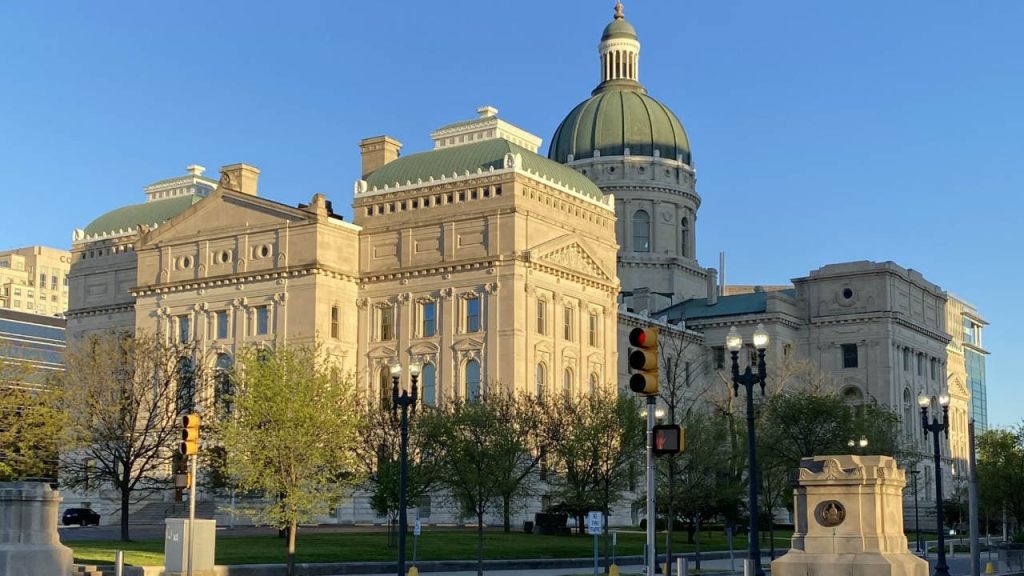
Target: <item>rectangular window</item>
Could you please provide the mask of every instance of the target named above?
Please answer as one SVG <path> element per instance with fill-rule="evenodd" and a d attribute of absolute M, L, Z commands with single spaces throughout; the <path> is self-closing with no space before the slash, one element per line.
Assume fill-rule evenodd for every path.
<path fill-rule="evenodd" d="M 595 313 L 591 313 L 589 316 L 589 343 L 591 347 L 599 347 L 599 316 Z"/>
<path fill-rule="evenodd" d="M 536 316 L 537 324 L 536 331 L 540 334 L 546 334 L 546 306 L 547 302 L 542 300 L 537 300 L 537 309 Z"/>
<path fill-rule="evenodd" d="M 903 348 L 903 371 L 910 371 L 910 352 L 909 348 Z"/>
<path fill-rule="evenodd" d="M 179 342 L 184 343 L 188 342 L 190 338 L 190 315 L 182 315 L 177 317 L 178 336 Z"/>
<path fill-rule="evenodd" d="M 475 297 L 466 300 L 466 326 L 467 332 L 476 332 L 480 330 L 480 297 Z"/>
<path fill-rule="evenodd" d="M 52 290 L 56 290 L 58 286 L 58 277 L 54 275 L 55 276 L 51 276 L 51 288 Z"/>
<path fill-rule="evenodd" d="M 267 306 L 260 306 L 256 308 L 256 335 L 265 335 L 269 333 L 269 310 Z"/>
<path fill-rule="evenodd" d="M 858 346 L 855 344 L 841 344 L 843 368 L 858 368 Z"/>
<path fill-rule="evenodd" d="M 917 354 L 917 373 L 920 377 L 924 375 L 924 354 Z"/>
<path fill-rule="evenodd" d="M 712 348 L 713 358 L 713 365 L 716 370 L 720 370 L 725 369 L 726 359 L 725 348 L 720 346 Z"/>
<path fill-rule="evenodd" d="M 936 380 L 937 376 L 937 363 L 938 365 L 937 359 L 931 357 L 930 362 L 930 380 Z"/>
<path fill-rule="evenodd" d="M 573 308 L 566 306 L 563 310 L 563 338 L 568 341 L 573 341 Z"/>
<path fill-rule="evenodd" d="M 216 312 L 216 339 L 226 339 L 228 336 L 228 312 L 223 310 Z"/>
<path fill-rule="evenodd" d="M 340 311 L 338 306 L 331 306 L 330 329 L 330 337 L 336 339 L 340 337 Z"/>
<path fill-rule="evenodd" d="M 394 322 L 393 309 L 390 305 L 385 307 L 379 308 L 378 312 L 379 318 L 379 328 L 378 332 L 379 338 L 382 341 L 392 340 L 394 337 Z"/>
<path fill-rule="evenodd" d="M 436 302 L 425 302 L 421 304 L 421 337 L 433 337 L 436 333 Z"/>
<path fill-rule="evenodd" d="M 967 344 L 976 345 L 974 334 L 974 324 L 970 319 L 965 317 L 963 320 L 963 342 Z"/>
<path fill-rule="evenodd" d="M 41 273 L 40 276 L 39 284 L 40 288 L 44 289 L 46 288 L 46 284 L 47 276 L 45 273 Z"/>

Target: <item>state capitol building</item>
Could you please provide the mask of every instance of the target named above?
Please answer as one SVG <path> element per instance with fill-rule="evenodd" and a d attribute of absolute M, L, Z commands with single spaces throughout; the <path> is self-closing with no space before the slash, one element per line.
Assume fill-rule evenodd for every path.
<path fill-rule="evenodd" d="M 209 370 L 227 368 L 242 347 L 316 341 L 350 373 L 368 397 L 390 396 L 390 362 L 423 362 L 421 402 L 428 405 L 500 391 L 537 395 L 579 395 L 602 388 L 628 391 L 624 354 L 628 330 L 652 323 L 685 348 L 686 379 L 695 401 L 724 392 L 719 372 L 726 369 L 725 334 L 734 325 L 747 338 L 760 323 L 770 333 L 769 366 L 808 360 L 827 374 L 850 403 L 876 401 L 900 413 L 907 443 L 926 451 L 915 402 L 919 395 L 951 395 L 948 460 L 967 460 L 967 422 L 973 417 L 984 430 L 983 320 L 974 309 L 915 272 L 890 261 L 827 264 L 779 287 L 729 287 L 696 259 L 700 199 L 687 131 L 671 108 L 648 93 L 639 79 L 641 41 L 619 5 L 601 35 L 594 64 L 600 81 L 552 132 L 545 152 L 542 139 L 515 126 L 488 105 L 431 133 L 433 150 L 405 152 L 397 139 L 386 135 L 361 140 L 362 173 L 353 175 L 353 222 L 343 220 L 320 193 L 296 207 L 273 201 L 274 191 L 259 190 L 259 169 L 246 164 L 225 165 L 215 179 L 193 164 L 185 175 L 147 185 L 145 201 L 105 213 L 74 233 L 69 281 L 68 339 L 111 328 L 135 328 L 201 344 Z M 369 507 L 353 504 L 336 512 L 336 521 L 373 521 Z M 920 463 L 922 500 L 934 493 L 932 466 Z M 424 521 L 448 521 L 437 508 Z"/>

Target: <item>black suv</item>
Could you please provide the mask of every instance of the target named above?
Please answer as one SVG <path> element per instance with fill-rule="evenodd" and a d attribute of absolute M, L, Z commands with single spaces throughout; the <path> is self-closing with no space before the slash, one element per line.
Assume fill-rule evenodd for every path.
<path fill-rule="evenodd" d="M 98 526 L 100 522 L 100 515 L 89 508 L 69 508 L 63 513 L 62 522 L 65 526 L 70 525 L 77 524 L 81 526 L 85 526 L 90 524 Z"/>

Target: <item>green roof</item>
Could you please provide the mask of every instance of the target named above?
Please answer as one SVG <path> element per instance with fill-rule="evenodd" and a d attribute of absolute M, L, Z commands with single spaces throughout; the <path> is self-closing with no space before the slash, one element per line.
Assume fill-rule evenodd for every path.
<path fill-rule="evenodd" d="M 593 157 L 596 150 L 603 156 L 622 156 L 628 147 L 631 155 L 652 157 L 657 150 L 661 158 L 674 160 L 681 156 L 684 163 L 691 164 L 690 144 L 682 124 L 672 111 L 655 99 L 645 94 L 643 88 L 635 81 L 613 80 L 600 85 L 592 97 L 577 105 L 562 122 L 553 136 L 548 153 L 550 159 L 563 163 L 567 162 L 570 154 L 576 160 Z"/>
<path fill-rule="evenodd" d="M 133 229 L 140 225 L 150 225 L 162 223 L 175 216 L 202 199 L 202 196 L 190 194 L 121 207 L 109 212 L 93 220 L 84 230 L 87 236 L 91 236 Z"/>
<path fill-rule="evenodd" d="M 628 38 L 636 40 L 638 37 L 635 28 L 623 18 L 616 18 L 605 27 L 601 39 L 602 41 L 614 38 Z"/>
<path fill-rule="evenodd" d="M 478 168 L 485 172 L 492 168 L 496 170 L 503 168 L 505 155 L 511 153 L 521 155 L 524 168 L 572 188 L 578 192 L 599 201 L 605 197 L 600 189 L 587 177 L 569 168 L 504 139 L 496 138 L 473 143 L 434 150 L 401 157 L 383 166 L 366 177 L 369 189 L 401 186 L 409 182 L 426 181 L 431 178 L 438 179 L 442 176 L 451 177 L 453 173 L 461 176 L 467 172 L 475 173 Z"/>
<path fill-rule="evenodd" d="M 657 313 L 658 317 L 664 315 L 670 320 L 690 320 L 761 313 L 767 311 L 767 299 L 769 292 L 765 291 L 747 293 L 725 296 L 720 296 L 715 304 L 708 305 L 706 298 L 692 299 L 674 305 Z M 795 288 L 771 292 L 775 294 L 781 294 L 792 298 L 796 296 Z"/>

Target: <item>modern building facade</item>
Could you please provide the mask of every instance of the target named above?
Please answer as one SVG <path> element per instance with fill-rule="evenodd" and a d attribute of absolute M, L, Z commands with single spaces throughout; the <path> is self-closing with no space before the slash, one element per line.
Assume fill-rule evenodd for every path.
<path fill-rule="evenodd" d="M 42 386 L 48 384 L 63 368 L 64 362 L 63 357 L 66 345 L 65 332 L 65 319 L 58 317 L 32 314 L 10 310 L 0 310 L 0 370 L 4 370 L 4 374 L 24 378 L 23 384 L 31 386 Z"/>
<path fill-rule="evenodd" d="M 33 246 L 0 252 L 0 309 L 52 316 L 63 314 L 68 306 L 68 277 L 71 261 L 71 254 L 64 250 L 42 246 Z"/>

